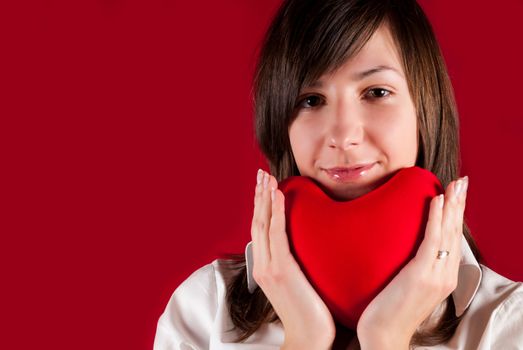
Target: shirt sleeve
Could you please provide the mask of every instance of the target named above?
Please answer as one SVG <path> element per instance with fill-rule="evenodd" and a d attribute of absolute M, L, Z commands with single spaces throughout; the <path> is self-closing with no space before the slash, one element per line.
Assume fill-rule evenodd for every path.
<path fill-rule="evenodd" d="M 522 291 L 513 293 L 500 307 L 494 319 L 493 330 L 493 343 L 491 349 L 523 350 L 523 289 Z"/>
<path fill-rule="evenodd" d="M 217 309 L 217 292 L 214 268 L 212 264 L 208 264 L 197 270 L 192 274 L 175 290 L 168 303 L 165 310 L 158 321 L 154 344 L 153 350 L 201 350 L 209 348 L 210 337 Z"/>

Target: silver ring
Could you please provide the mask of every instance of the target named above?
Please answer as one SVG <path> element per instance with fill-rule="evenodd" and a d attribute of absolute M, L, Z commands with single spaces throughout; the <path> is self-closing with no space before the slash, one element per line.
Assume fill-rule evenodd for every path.
<path fill-rule="evenodd" d="M 437 259 L 441 259 L 446 258 L 449 254 L 450 252 L 446 250 L 439 250 L 438 252 Z"/>

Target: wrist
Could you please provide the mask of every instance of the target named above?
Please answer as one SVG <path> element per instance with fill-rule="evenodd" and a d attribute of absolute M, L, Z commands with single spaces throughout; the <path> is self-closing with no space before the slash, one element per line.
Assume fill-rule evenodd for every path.
<path fill-rule="evenodd" d="M 318 346 L 313 344 L 308 343 L 306 344 L 288 343 L 284 343 L 280 348 L 280 350 L 331 350 L 332 348 L 332 344 L 330 345 L 322 345 Z"/>
<path fill-rule="evenodd" d="M 361 349 L 362 350 L 373 350 L 377 349 L 382 350 L 392 349 L 397 350 L 410 350 L 410 337 L 398 334 L 386 334 L 376 331 L 371 333 L 367 332 L 364 334 L 358 333 L 358 337 Z"/>
<path fill-rule="evenodd" d="M 333 341 L 316 341 L 314 342 L 307 339 L 295 340 L 289 340 L 285 339 L 280 349 L 283 350 L 331 350 L 332 348 Z"/>
<path fill-rule="evenodd" d="M 335 330 L 331 332 L 326 330 L 322 330 L 314 333 L 306 331 L 301 332 L 297 331 L 293 332 L 286 332 L 284 337 L 284 341 L 281 348 L 283 350 L 331 350 L 335 339 L 336 334 Z"/>
<path fill-rule="evenodd" d="M 360 341 L 360 349 L 363 350 L 410 350 L 409 342 L 404 342 L 396 343 L 389 341 L 379 341 L 374 340 L 370 341 Z"/>

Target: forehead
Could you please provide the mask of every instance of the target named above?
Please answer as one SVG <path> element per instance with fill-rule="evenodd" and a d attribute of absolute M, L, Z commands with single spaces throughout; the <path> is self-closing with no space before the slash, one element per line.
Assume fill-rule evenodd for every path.
<path fill-rule="evenodd" d="M 388 25 L 384 23 L 382 23 L 362 48 L 356 54 L 343 63 L 343 65 L 333 72 L 324 75 L 310 86 L 321 86 L 323 80 L 330 77 L 339 71 L 343 71 L 343 75 L 347 75 L 353 80 L 358 81 L 377 73 L 392 74 L 400 78 L 405 78 L 403 67 L 401 61 L 400 54 Z"/>
<path fill-rule="evenodd" d="M 358 53 L 348 61 L 355 67 L 366 65 L 370 65 L 374 66 L 383 65 L 390 66 L 402 71 L 402 68 L 399 51 L 394 40 L 388 25 L 384 22 L 374 33 L 368 41 Z"/>

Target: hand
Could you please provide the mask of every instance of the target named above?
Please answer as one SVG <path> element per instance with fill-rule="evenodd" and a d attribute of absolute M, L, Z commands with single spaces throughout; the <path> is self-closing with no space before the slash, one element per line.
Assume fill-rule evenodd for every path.
<path fill-rule="evenodd" d="M 465 181 L 461 179 L 463 187 L 460 194 L 455 198 L 457 181 L 453 181 L 448 185 L 444 198 L 444 207 L 440 208 L 438 196 L 434 197 L 431 202 L 429 216 L 425 232 L 425 236 L 415 256 L 373 300 L 364 311 L 359 320 L 357 327 L 357 334 L 363 349 L 381 348 L 386 349 L 382 344 L 389 344 L 390 348 L 399 349 L 408 347 L 410 340 L 417 328 L 435 309 L 443 301 L 450 295 L 457 285 L 461 253 L 462 231 L 468 181 L 468 176 Z M 438 250 L 447 250 L 451 253 L 447 258 L 437 259 Z"/>
<path fill-rule="evenodd" d="M 259 169 L 255 194 L 254 212 L 251 229 L 253 254 L 253 277 L 268 299 L 282 322 L 285 334 L 284 348 L 293 347 L 304 349 L 314 349 L 329 348 L 335 336 L 335 324 L 330 312 L 322 300 L 310 284 L 290 251 L 285 222 L 284 195 L 277 187 L 277 179 Z M 273 193 L 274 199 L 271 199 L 271 191 L 274 187 Z"/>

